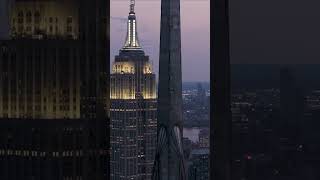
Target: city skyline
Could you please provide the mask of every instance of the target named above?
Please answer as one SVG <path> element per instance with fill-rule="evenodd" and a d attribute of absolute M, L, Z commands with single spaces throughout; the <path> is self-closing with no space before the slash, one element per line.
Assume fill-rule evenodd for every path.
<path fill-rule="evenodd" d="M 0 179 L 11 180 L 19 179 L 28 180 L 146 180 L 240 180 L 315 180 L 320 179 L 320 85 L 319 81 L 320 71 L 318 44 L 320 40 L 316 21 L 320 14 L 314 0 L 299 3 L 295 0 L 246 1 L 217 0 L 211 1 L 211 12 L 209 8 L 210 0 L 111 0 L 111 18 L 109 0 L 0 0 Z M 286 7 L 290 3 L 294 7 Z M 15 2 L 11 7 L 9 2 Z"/>

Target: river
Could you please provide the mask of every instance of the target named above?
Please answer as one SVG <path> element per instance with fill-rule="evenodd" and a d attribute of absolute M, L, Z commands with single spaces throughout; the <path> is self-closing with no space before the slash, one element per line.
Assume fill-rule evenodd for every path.
<path fill-rule="evenodd" d="M 199 134 L 201 130 L 201 128 L 194 127 L 192 128 L 183 128 L 183 137 L 185 137 L 189 139 L 193 142 L 195 143 L 199 141 Z"/>

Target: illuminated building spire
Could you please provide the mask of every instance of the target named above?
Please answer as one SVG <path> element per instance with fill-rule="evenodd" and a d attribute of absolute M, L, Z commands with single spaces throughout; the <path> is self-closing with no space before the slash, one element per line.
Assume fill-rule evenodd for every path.
<path fill-rule="evenodd" d="M 130 0 L 130 10 L 128 18 L 127 27 L 127 35 L 126 39 L 125 44 L 121 50 L 142 50 L 142 49 L 139 42 L 137 34 L 136 19 L 136 18 L 134 10 L 135 4 L 135 0 Z"/>

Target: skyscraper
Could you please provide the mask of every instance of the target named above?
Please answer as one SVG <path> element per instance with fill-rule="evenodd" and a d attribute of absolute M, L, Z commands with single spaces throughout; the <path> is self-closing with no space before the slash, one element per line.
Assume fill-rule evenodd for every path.
<path fill-rule="evenodd" d="M 158 109 L 158 128 L 157 149 L 153 175 L 153 179 L 160 180 L 181 180 L 186 179 L 185 170 L 184 158 L 182 144 L 182 95 L 181 50 L 181 38 L 180 15 L 180 0 L 161 0 L 161 20 L 160 43 L 159 75 Z"/>
<path fill-rule="evenodd" d="M 204 88 L 202 84 L 201 83 L 197 83 L 197 100 L 201 106 L 204 106 L 206 102 L 207 98 L 206 100 L 206 93 Z"/>
<path fill-rule="evenodd" d="M 49 0 L 45 1 L 31 0 L 2 0 L 0 4 L 5 4 L 4 11 L 0 13 L 5 20 L 0 22 L 7 28 L 1 28 L 0 45 L 0 111 L 1 141 L 0 179 L 47 179 L 51 180 L 70 179 L 93 179 L 97 180 L 106 179 L 109 172 L 108 162 L 109 93 L 109 67 L 108 54 L 109 48 L 107 40 L 107 11 L 108 5 L 106 1 L 100 0 L 89 1 L 85 0 Z"/>
<path fill-rule="evenodd" d="M 127 26 L 127 35 L 125 43 L 123 47 L 115 58 L 112 69 L 111 80 L 111 107 L 110 111 L 111 123 L 111 180 L 147 180 L 151 178 L 156 142 L 157 125 L 156 116 L 156 84 L 155 75 L 152 70 L 152 65 L 141 47 L 138 39 L 136 18 L 134 9 L 135 1 L 131 0 Z"/>

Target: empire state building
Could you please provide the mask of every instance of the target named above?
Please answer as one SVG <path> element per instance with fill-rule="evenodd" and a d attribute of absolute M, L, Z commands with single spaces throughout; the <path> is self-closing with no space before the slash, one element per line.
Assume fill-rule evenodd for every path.
<path fill-rule="evenodd" d="M 152 70 L 152 66 L 147 55 L 146 56 L 139 42 L 137 34 L 137 23 L 134 8 L 135 4 L 134 0 L 130 0 L 130 10 L 127 25 L 127 34 L 125 44 L 119 51 L 119 55 L 115 56 L 115 60 L 112 67 L 111 80 L 111 107 L 110 111 L 111 125 L 111 134 L 110 138 L 111 148 L 111 159 L 110 163 L 111 169 L 111 179 L 114 180 L 146 180 L 151 179 L 151 176 L 155 151 L 157 133 L 156 108 L 157 103 L 156 98 L 156 84 L 155 75 Z"/>

